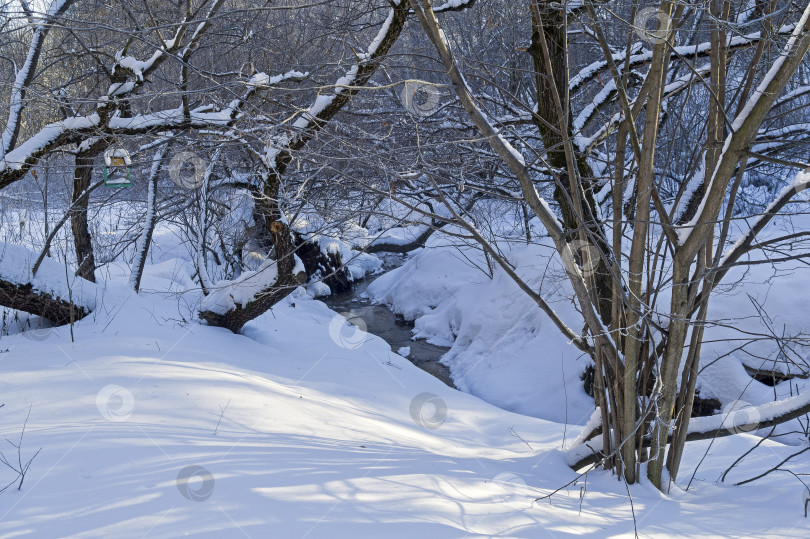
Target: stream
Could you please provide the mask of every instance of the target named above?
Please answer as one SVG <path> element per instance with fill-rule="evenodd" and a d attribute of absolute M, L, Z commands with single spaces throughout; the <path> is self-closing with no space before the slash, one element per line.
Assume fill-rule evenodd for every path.
<path fill-rule="evenodd" d="M 368 332 L 385 340 L 396 353 L 401 347 L 410 347 L 410 352 L 407 357 L 414 365 L 434 376 L 449 386 L 455 388 L 448 367 L 440 363 L 441 358 L 450 348 L 430 344 L 424 340 L 412 340 L 413 322 L 406 321 L 401 315 L 394 314 L 387 306 L 371 304 L 367 298 L 360 297 L 367 288 L 379 275 L 375 275 L 355 282 L 352 290 L 326 297 L 318 298 L 333 310 L 340 313 L 350 313 L 354 317 L 359 317 L 366 323 Z"/>

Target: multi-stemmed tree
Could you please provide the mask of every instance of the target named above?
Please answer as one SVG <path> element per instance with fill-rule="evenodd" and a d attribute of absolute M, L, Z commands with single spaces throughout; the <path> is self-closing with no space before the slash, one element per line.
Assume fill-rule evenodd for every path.
<path fill-rule="evenodd" d="M 809 91 L 804 57 L 810 44 L 810 7 L 789 2 L 737 2 L 713 0 L 703 7 L 665 1 L 648 7 L 607 2 L 479 2 L 480 9 L 467 11 L 473 0 L 342 1 L 264 6 L 217 0 L 169 5 L 149 1 L 137 13 L 120 1 L 102 9 L 81 0 L 54 0 L 39 13 L 28 3 L 3 8 L 0 31 L 4 46 L 3 129 L 0 141 L 0 190 L 32 178 L 52 158 L 70 161 L 68 212 L 46 232 L 46 241 L 31 273 L 35 274 L 59 228 L 70 220 L 77 276 L 93 281 L 97 264 L 89 208 L 104 151 L 125 144 L 136 157 L 147 183 L 146 217 L 128 238 L 135 247 L 131 284 L 137 291 L 159 213 L 176 215 L 189 236 L 199 283 L 206 295 L 198 315 L 207 322 L 237 331 L 297 287 L 295 242 L 288 219 L 289 191 L 356 217 L 360 225 L 388 209 L 381 201 L 396 200 L 407 223 L 424 222 L 413 243 L 371 243 L 370 250 L 408 250 L 422 245 L 433 230 L 450 228 L 475 241 L 536 303 L 575 348 L 593 357 L 596 415 L 571 457 L 573 467 L 600 461 L 633 483 L 646 460 L 648 477 L 662 489 L 676 476 L 686 441 L 736 432 L 735 420 L 691 420 L 710 298 L 731 268 L 764 251 L 804 238 L 806 231 L 760 241 L 757 236 L 808 186 L 802 157 Z M 585 331 L 567 325 L 543 293 L 524 282 L 496 243 L 474 220 L 481 199 L 504 199 L 528 220 L 538 217 L 567 273 Z M 60 323 L 86 314 L 58 298 L 32 295 L 30 283 L 0 281 L 0 305 L 48 313 Z M 428 69 L 425 99 L 443 96 L 436 116 L 419 118 L 389 101 L 399 96 L 401 80 Z M 810 399 L 800 396 L 758 411 L 759 427 L 782 422 L 810 411 Z M 248 192 L 253 220 L 241 230 L 225 230 L 220 218 L 232 210 L 222 192 Z M 159 186 L 177 171 L 181 150 L 195 153 L 192 197 Z M 778 178 L 772 198 L 758 206 L 741 199 L 745 186 L 768 175 Z M 270 257 L 257 269 L 242 268 L 236 258 L 247 236 Z M 732 219 L 753 208 L 754 223 L 743 237 L 733 237 Z M 805 256 L 802 252 L 769 258 L 773 263 Z M 465 11 L 440 22 L 437 13 Z M 433 47 L 439 64 L 421 54 Z M 232 268 L 214 275 L 211 266 Z"/>
<path fill-rule="evenodd" d="M 516 97 L 508 106 L 521 106 L 543 144 L 528 145 L 524 132 L 484 111 L 495 107 L 477 95 L 465 75 L 455 38 L 445 34 L 429 0 L 409 0 L 468 118 L 518 183 L 523 201 L 543 225 L 565 267 L 585 328 L 582 335 L 567 325 L 539 292 L 528 286 L 463 212 L 448 203 L 453 223 L 467 230 L 538 305 L 570 341 L 595 361 L 594 389 L 598 418 L 573 452 L 572 466 L 601 462 L 634 483 L 641 462 L 646 461 L 648 478 L 661 489 L 677 476 L 685 442 L 738 432 L 743 415 L 718 421 L 691 420 L 709 298 L 728 270 L 758 248 L 757 236 L 808 184 L 809 176 L 794 169 L 808 166 L 789 153 L 802 129 L 780 125 L 781 141 L 766 145 L 782 115 L 779 106 L 792 107 L 796 124 L 803 124 L 806 91 L 801 75 L 810 41 L 810 6 L 711 2 L 704 8 L 665 1 L 646 10 L 608 4 L 528 2 L 525 20 L 535 95 L 528 103 Z M 730 232 L 740 185 L 764 163 L 781 166 L 781 190 L 760 212 L 749 232 L 735 239 Z M 800 396 L 758 410 L 758 426 L 766 427 L 810 412 L 810 397 Z M 697 119 L 697 127 L 683 144 L 683 124 Z M 770 246 L 801 237 L 803 233 L 767 240 Z M 554 183 L 550 202 L 540 195 L 549 179 Z M 507 88 L 506 73 L 491 83 Z"/>

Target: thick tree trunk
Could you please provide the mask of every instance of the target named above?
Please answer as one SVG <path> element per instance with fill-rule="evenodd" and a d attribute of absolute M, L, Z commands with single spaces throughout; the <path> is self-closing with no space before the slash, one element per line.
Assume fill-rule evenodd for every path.
<path fill-rule="evenodd" d="M 255 225 L 265 224 L 260 236 L 265 236 L 269 230 L 277 266 L 278 276 L 275 283 L 255 296 L 255 299 L 224 314 L 207 311 L 200 312 L 200 318 L 212 325 L 225 327 L 237 333 L 244 324 L 262 314 L 294 290 L 299 284 L 293 272 L 295 265 L 294 253 L 295 249 L 291 232 L 280 208 L 280 185 L 281 177 L 293 158 L 293 152 L 300 150 L 339 112 L 347 105 L 360 86 L 366 85 L 400 35 L 405 24 L 409 9 L 406 2 L 391 6 L 392 11 L 363 59 L 352 68 L 353 74 L 347 79 L 353 88 L 341 88 L 326 106 L 316 113 L 302 116 L 307 119 L 284 148 L 278 150 L 267 165 L 272 171 L 264 181 L 262 195 L 256 198 Z"/>
<path fill-rule="evenodd" d="M 280 180 L 277 174 L 273 173 L 265 180 L 263 194 L 256 202 L 255 216 L 263 221 L 264 229 L 268 231 L 272 241 L 278 274 L 275 282 L 256 295 L 253 300 L 224 314 L 218 313 L 208 310 L 200 312 L 200 317 L 211 325 L 226 328 L 236 333 L 248 322 L 264 313 L 294 290 L 299 284 L 293 273 L 295 265 L 294 253 L 295 249 L 291 232 L 281 211 L 279 197 Z"/>
<path fill-rule="evenodd" d="M 32 284 L 28 283 L 24 284 L 13 283 L 0 279 L 0 305 L 39 316 L 61 325 L 83 318 L 89 314 L 88 310 L 59 298 L 55 298 L 49 294 L 34 289 Z"/>
<path fill-rule="evenodd" d="M 105 141 L 101 140 L 93 145 L 88 150 L 77 153 L 75 161 L 72 200 L 71 221 L 77 265 L 76 275 L 95 283 L 95 261 L 91 235 L 89 231 L 87 213 L 88 209 L 89 197 L 82 197 L 83 193 L 90 188 L 95 157 L 107 146 Z"/>
<path fill-rule="evenodd" d="M 596 203 L 593 190 L 593 173 L 584 156 L 578 153 L 573 156 L 575 163 L 569 163 L 565 148 L 573 138 L 571 110 L 567 101 L 569 81 L 567 59 L 567 30 L 565 14 L 561 8 L 552 7 L 541 9 L 538 4 L 533 12 L 531 45 L 529 51 L 533 59 L 536 80 L 537 114 L 533 119 L 546 149 L 546 158 L 551 167 L 561 171 L 555 184 L 554 199 L 559 205 L 565 229 L 566 241 L 570 243 L 580 239 L 583 228 L 586 243 L 595 246 L 602 255 L 598 260 L 587 262 L 595 265 L 592 278 L 597 309 L 605 325 L 610 326 L 612 314 L 613 279 L 607 262 L 611 252 L 607 238 L 596 216 Z M 567 117 L 561 119 L 557 103 L 558 98 Z M 586 256 L 583 249 L 578 249 L 577 256 Z M 577 178 L 569 178 L 572 169 Z"/>

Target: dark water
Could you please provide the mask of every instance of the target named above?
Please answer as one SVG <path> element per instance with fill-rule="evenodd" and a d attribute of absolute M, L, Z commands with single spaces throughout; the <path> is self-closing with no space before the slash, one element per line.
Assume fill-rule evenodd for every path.
<path fill-rule="evenodd" d="M 351 317 L 359 317 L 366 323 L 368 332 L 387 341 L 395 353 L 402 347 L 410 347 L 410 353 L 407 358 L 416 366 L 434 376 L 451 387 L 455 387 L 450 376 L 449 368 L 439 362 L 442 356 L 449 348 L 434 345 L 422 340 L 411 340 L 413 323 L 406 321 L 400 316 L 395 314 L 384 305 L 372 305 L 368 299 L 359 297 L 376 277 L 371 277 L 355 283 L 354 289 L 346 292 L 319 299 L 335 311 L 341 313 L 351 313 Z"/>

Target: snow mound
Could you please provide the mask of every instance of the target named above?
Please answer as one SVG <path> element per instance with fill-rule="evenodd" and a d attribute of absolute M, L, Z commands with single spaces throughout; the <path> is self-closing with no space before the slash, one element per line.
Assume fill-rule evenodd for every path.
<path fill-rule="evenodd" d="M 482 269 L 488 266 L 480 254 L 470 250 L 460 251 L 455 247 L 442 245 L 443 240 L 438 238 L 429 242 L 429 247 L 410 257 L 404 265 L 381 276 L 369 286 L 367 293 L 374 301 L 385 303 L 408 319 L 415 319 L 414 335 L 437 345 L 453 346 L 441 361 L 450 367 L 453 380 L 458 388 L 513 412 L 570 424 L 585 424 L 593 409 L 593 400 L 585 393 L 580 375 L 589 363 L 560 333 L 541 311 L 509 277 L 497 269 L 491 279 Z M 514 251 L 513 256 L 521 273 L 531 273 L 540 258 L 535 248 Z M 576 316 L 565 302 L 554 305 L 562 315 Z M 563 396 L 564 405 L 551 401 L 549 395 Z M 529 280 L 539 287 L 541 283 L 537 278 Z M 547 280 L 546 287 L 560 286 Z"/>
<path fill-rule="evenodd" d="M 38 254 L 22 246 L 13 244 L 0 242 L 0 279 L 15 284 L 31 284 L 34 290 L 48 294 L 53 297 L 67 302 L 72 300 L 74 304 L 83 307 L 89 311 L 94 310 L 99 292 L 99 285 L 75 276 L 73 271 L 66 268 L 66 266 L 48 257 L 44 258 L 35 276 L 32 275 L 32 269 Z"/>
<path fill-rule="evenodd" d="M 274 284 L 278 276 L 278 270 L 275 260 L 268 259 L 261 264 L 257 270 L 243 274 L 231 281 L 219 281 L 202 302 L 200 307 L 200 311 L 208 311 L 218 314 L 223 315 L 230 311 L 235 309 L 237 305 L 241 307 L 256 299 L 257 295 L 266 290 Z"/>

